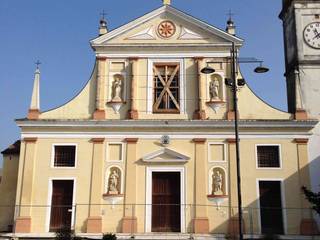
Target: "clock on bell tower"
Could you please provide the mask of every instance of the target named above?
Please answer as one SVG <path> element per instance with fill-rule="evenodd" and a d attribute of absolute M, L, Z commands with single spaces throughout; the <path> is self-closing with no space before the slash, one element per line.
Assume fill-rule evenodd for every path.
<path fill-rule="evenodd" d="M 279 16 L 283 23 L 285 56 L 287 91 L 288 109 L 290 113 L 295 113 L 296 119 L 304 119 L 308 116 L 312 118 L 320 118 L 320 106 L 319 102 L 320 98 L 320 0 L 283 0 L 283 9 Z"/>

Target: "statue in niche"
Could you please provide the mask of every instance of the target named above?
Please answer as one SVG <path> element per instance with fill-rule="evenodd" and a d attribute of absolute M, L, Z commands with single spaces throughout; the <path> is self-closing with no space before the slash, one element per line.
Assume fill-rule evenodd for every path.
<path fill-rule="evenodd" d="M 214 77 L 212 81 L 211 81 L 209 85 L 210 101 L 215 101 L 220 100 L 219 93 L 220 87 L 220 83 L 217 77 Z"/>
<path fill-rule="evenodd" d="M 112 102 L 121 102 L 122 100 L 122 76 L 120 74 L 116 74 L 114 77 L 115 79 L 112 84 Z"/>
<path fill-rule="evenodd" d="M 212 195 L 223 195 L 224 193 L 222 188 L 223 182 L 223 176 L 219 170 L 215 170 L 213 173 L 212 178 Z"/>
<path fill-rule="evenodd" d="M 111 170 L 111 173 L 108 180 L 108 194 L 117 194 L 121 193 L 119 191 L 119 177 L 120 177 L 116 169 L 112 169 L 114 170 Z"/>

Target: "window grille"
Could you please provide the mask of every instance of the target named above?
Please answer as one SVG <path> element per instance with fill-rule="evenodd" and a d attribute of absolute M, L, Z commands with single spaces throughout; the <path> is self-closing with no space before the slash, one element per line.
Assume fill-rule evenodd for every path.
<path fill-rule="evenodd" d="M 279 168 L 280 166 L 280 161 L 279 146 L 257 146 L 258 168 Z"/>
<path fill-rule="evenodd" d="M 75 167 L 75 156 L 76 146 L 55 146 L 54 149 L 54 167 Z"/>
<path fill-rule="evenodd" d="M 179 64 L 162 63 L 164 64 L 156 64 L 153 66 L 154 78 L 154 91 L 153 96 L 154 94 L 153 111 L 155 113 L 180 113 L 180 95 L 179 91 L 180 83 L 180 68 Z"/>

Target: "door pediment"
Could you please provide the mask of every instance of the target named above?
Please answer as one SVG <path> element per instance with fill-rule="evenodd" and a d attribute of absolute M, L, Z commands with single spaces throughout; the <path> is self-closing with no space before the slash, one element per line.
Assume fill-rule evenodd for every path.
<path fill-rule="evenodd" d="M 148 154 L 141 158 L 145 162 L 154 162 L 159 163 L 163 162 L 168 163 L 168 162 L 179 163 L 183 163 L 187 162 L 190 158 L 187 156 L 183 154 L 177 152 L 173 150 L 166 148 L 164 148 L 159 150 Z"/>

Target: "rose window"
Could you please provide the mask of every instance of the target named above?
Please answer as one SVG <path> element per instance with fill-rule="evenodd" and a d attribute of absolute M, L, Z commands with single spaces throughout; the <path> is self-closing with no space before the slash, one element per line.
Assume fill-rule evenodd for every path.
<path fill-rule="evenodd" d="M 165 38 L 169 38 L 173 36 L 175 34 L 176 28 L 173 22 L 169 21 L 164 21 L 160 23 L 158 27 L 158 33 L 161 37 Z"/>

